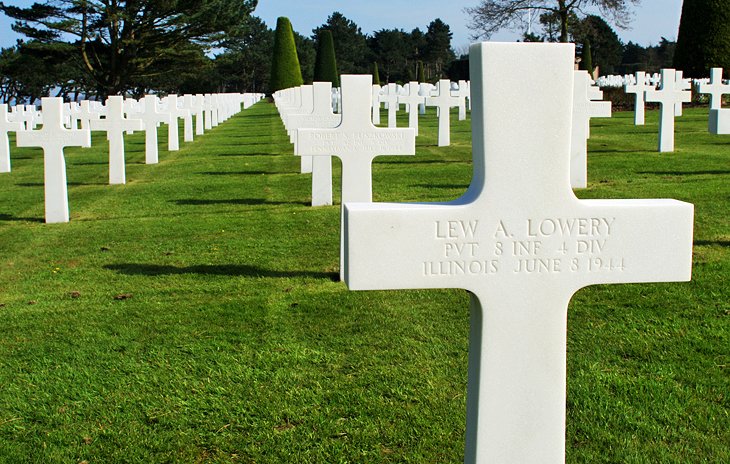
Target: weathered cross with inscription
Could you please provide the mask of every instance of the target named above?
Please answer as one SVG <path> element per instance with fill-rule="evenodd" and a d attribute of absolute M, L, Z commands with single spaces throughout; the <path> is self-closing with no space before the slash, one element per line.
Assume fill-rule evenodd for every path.
<path fill-rule="evenodd" d="M 574 50 L 573 44 L 485 43 L 471 45 L 470 61 L 473 102 L 473 180 L 464 197 L 446 204 L 344 204 L 345 280 L 351 290 L 461 288 L 471 292 L 471 310 L 465 463 L 564 464 L 565 436 L 567 306 L 574 292 L 591 284 L 689 280 L 691 271 L 693 205 L 673 200 L 578 200 L 571 191 L 569 172 Z"/>
<path fill-rule="evenodd" d="M 644 71 L 637 71 L 635 75 L 636 83 L 635 85 L 627 84 L 625 86 L 625 92 L 628 94 L 635 94 L 635 112 L 634 125 L 645 125 L 645 92 L 648 90 L 655 90 L 654 85 L 647 85 L 646 80 L 646 75 Z"/>
<path fill-rule="evenodd" d="M 0 173 L 4 173 L 11 172 L 11 164 L 9 142 L 8 132 L 18 132 L 23 130 L 23 124 L 17 120 L 12 122 L 8 120 L 8 113 L 7 104 L 2 103 L 0 106 Z"/>
<path fill-rule="evenodd" d="M 419 119 L 418 117 L 420 104 L 425 104 L 425 97 L 419 95 L 420 86 L 418 82 L 412 81 L 408 83 L 408 95 L 403 95 L 399 96 L 398 101 L 399 104 L 406 104 L 409 115 L 409 127 L 414 129 L 417 137 L 419 133 Z"/>
<path fill-rule="evenodd" d="M 415 155 L 415 134 L 412 128 L 380 128 L 373 125 L 370 119 L 372 75 L 343 75 L 341 79 L 342 93 L 342 122 L 334 129 L 301 129 L 297 131 L 297 148 L 299 156 L 338 156 L 342 163 L 342 202 L 351 201 L 368 202 L 372 201 L 372 161 L 378 155 Z"/>
<path fill-rule="evenodd" d="M 647 102 L 658 102 L 660 106 L 659 141 L 658 147 L 659 152 L 674 152 L 675 128 L 675 113 L 677 103 L 686 102 L 691 102 L 691 92 L 682 89 L 677 87 L 676 71 L 673 69 L 661 69 L 661 88 L 657 90 L 650 90 L 646 91 L 645 98 Z"/>
<path fill-rule="evenodd" d="M 722 106 L 722 96 L 725 94 L 730 94 L 730 84 L 724 84 L 722 76 L 723 74 L 723 68 L 711 68 L 710 81 L 701 83 L 699 85 L 698 92 L 702 94 L 710 94 L 710 110 L 719 110 Z"/>
<path fill-rule="evenodd" d="M 289 126 L 295 147 L 295 154 L 297 153 L 296 138 L 297 131 L 304 128 L 336 128 L 341 122 L 341 116 L 332 112 L 332 84 L 328 82 L 314 82 L 312 86 L 312 101 L 313 107 L 310 114 L 293 114 L 289 116 Z M 332 195 L 332 163 L 331 156 L 308 157 L 312 160 L 311 166 L 312 178 L 312 206 L 325 206 L 333 204 Z"/>
<path fill-rule="evenodd" d="M 109 96 L 106 101 L 106 117 L 102 119 L 90 120 L 90 126 L 91 130 L 98 131 L 105 131 L 107 139 L 109 143 L 109 181 L 110 185 L 126 184 L 125 156 L 124 134 L 136 131 L 142 130 L 143 124 L 140 119 L 129 119 L 125 118 L 124 109 L 124 98 L 121 96 Z"/>
<path fill-rule="evenodd" d="M 450 108 L 458 106 L 459 102 L 459 98 L 451 96 L 450 83 L 446 78 L 438 81 L 438 95 L 434 96 L 426 97 L 426 106 L 434 106 L 438 108 L 438 146 L 450 146 Z"/>
<path fill-rule="evenodd" d="M 16 142 L 19 147 L 42 147 L 44 155 L 45 223 L 56 223 L 69 222 L 69 213 L 66 170 L 63 148 L 74 146 L 87 148 L 91 146 L 91 135 L 89 129 L 66 129 L 63 124 L 63 102 L 61 98 L 56 97 L 42 98 L 43 125 L 40 130 L 16 132 Z"/>

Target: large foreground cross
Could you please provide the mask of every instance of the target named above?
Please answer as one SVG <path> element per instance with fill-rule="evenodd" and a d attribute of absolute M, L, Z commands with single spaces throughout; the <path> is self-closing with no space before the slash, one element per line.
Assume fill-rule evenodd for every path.
<path fill-rule="evenodd" d="M 470 58 L 473 105 L 473 182 L 464 196 L 454 202 L 435 204 L 376 204 L 348 203 L 344 205 L 345 281 L 352 290 L 463 288 L 472 293 L 467 402 L 466 463 L 549 464 L 564 463 L 565 441 L 567 308 L 573 293 L 587 285 L 604 283 L 687 281 L 691 272 L 693 205 L 673 200 L 578 200 L 571 191 L 569 173 L 574 46 L 569 44 L 480 43 L 472 45 Z"/>
<path fill-rule="evenodd" d="M 91 135 L 89 129 L 66 129 L 63 124 L 64 117 L 62 108 L 63 102 L 61 98 L 42 98 L 43 125 L 40 130 L 16 132 L 16 144 L 20 147 L 42 147 L 44 155 L 45 223 L 58 223 L 69 222 L 69 213 L 66 168 L 64 153 L 64 148 L 74 146 L 87 148 L 91 146 Z"/>

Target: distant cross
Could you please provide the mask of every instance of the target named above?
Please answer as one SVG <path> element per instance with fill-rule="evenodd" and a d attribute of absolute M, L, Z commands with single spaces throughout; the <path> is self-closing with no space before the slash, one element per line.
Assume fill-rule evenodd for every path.
<path fill-rule="evenodd" d="M 0 173 L 6 173 L 11 172 L 11 163 L 9 141 L 8 132 L 18 132 L 24 129 L 21 122 L 15 121 L 12 122 L 8 120 L 8 109 L 7 104 L 0 104 Z"/>
<path fill-rule="evenodd" d="M 573 105 L 573 128 L 571 132 L 571 184 L 573 188 L 587 188 L 587 142 L 590 131 L 590 119 L 594 117 L 611 117 L 611 102 L 594 101 L 603 97 L 603 93 L 598 88 L 591 85 L 591 80 L 587 71 L 575 71 L 574 80 Z"/>
<path fill-rule="evenodd" d="M 213 116 L 213 111 L 212 94 L 205 94 L 203 98 L 204 122 L 204 126 L 205 130 L 209 130 L 214 127 L 212 122 Z"/>
<path fill-rule="evenodd" d="M 642 71 L 636 71 L 636 85 L 626 84 L 625 87 L 625 92 L 628 94 L 635 94 L 635 112 L 634 125 L 645 125 L 645 92 L 648 90 L 655 90 L 655 87 L 646 83 L 646 74 Z"/>
<path fill-rule="evenodd" d="M 178 119 L 190 118 L 190 112 L 189 110 L 178 107 L 178 98 L 176 94 L 170 94 L 163 100 L 167 105 L 166 109 L 163 111 L 170 115 L 170 120 L 168 124 L 168 151 L 179 151 L 179 134 Z"/>
<path fill-rule="evenodd" d="M 63 102 L 61 98 L 50 97 L 42 99 L 43 127 L 39 130 L 17 132 L 17 146 L 22 147 L 42 147 L 44 154 L 45 206 L 45 223 L 60 223 L 69 222 L 69 210 L 66 171 L 64 152 L 64 147 L 89 147 L 91 143 L 91 135 L 89 129 L 66 129 L 63 124 L 64 118 L 62 108 Z"/>
<path fill-rule="evenodd" d="M 295 155 L 298 151 L 296 139 L 298 131 L 304 128 L 315 129 L 329 129 L 337 127 L 341 122 L 341 115 L 333 113 L 331 104 L 332 86 L 330 82 L 313 82 L 313 108 L 311 114 L 294 114 L 289 116 L 289 123 L 295 146 Z M 331 156 L 312 156 L 312 202 L 312 206 L 324 206 L 333 204 L 332 193 L 332 163 Z"/>
<path fill-rule="evenodd" d="M 192 142 L 194 139 L 194 135 L 193 116 L 195 113 L 194 106 L 194 100 L 193 95 L 187 94 L 179 98 L 181 104 L 181 108 L 187 110 L 187 115 L 184 116 L 184 128 L 183 132 L 184 132 L 183 138 L 184 142 Z"/>
<path fill-rule="evenodd" d="M 722 76 L 723 74 L 723 68 L 711 68 L 710 81 L 707 83 L 700 83 L 698 91 L 702 94 L 710 94 L 710 110 L 719 110 L 722 106 L 722 96 L 725 94 L 730 94 L 730 84 L 724 84 Z"/>
<path fill-rule="evenodd" d="M 145 130 L 145 160 L 146 164 L 157 164 L 159 161 L 158 139 L 157 128 L 160 123 L 170 124 L 171 118 L 170 113 L 161 113 L 158 109 L 158 97 L 154 95 L 146 95 L 143 100 L 143 112 L 137 116 L 143 123 L 143 130 Z"/>
<path fill-rule="evenodd" d="M 195 135 L 204 135 L 204 95 L 200 94 L 195 95 L 185 95 L 185 99 L 189 102 L 191 102 L 189 108 L 195 116 Z"/>
<path fill-rule="evenodd" d="M 466 100 L 469 96 L 469 91 L 467 81 L 463 80 L 458 80 L 458 89 L 452 92 L 453 96 L 459 99 L 458 102 L 458 120 L 462 121 L 466 120 L 466 111 L 467 107 Z"/>
<path fill-rule="evenodd" d="M 683 91 L 687 91 L 692 89 L 692 84 L 690 79 L 683 79 L 683 71 L 677 69 L 676 74 L 676 89 Z M 683 116 L 683 102 L 680 101 L 675 104 L 675 116 Z"/>
<path fill-rule="evenodd" d="M 471 46 L 470 66 L 473 97 L 473 182 L 463 197 L 448 203 L 418 204 L 345 203 L 344 207 L 345 254 L 345 281 L 351 290 L 426 289 L 455 288 L 471 291 L 471 312 L 467 399 L 465 463 L 561 464 L 565 462 L 567 308 L 575 291 L 592 284 L 679 281 L 689 280 L 691 271 L 693 205 L 673 200 L 578 200 L 572 193 L 568 172 L 572 107 L 574 48 L 573 44 L 509 43 L 479 43 Z"/>
<path fill-rule="evenodd" d="M 211 118 L 211 124 L 212 128 L 216 127 L 220 124 L 219 113 L 219 98 L 218 94 L 210 94 Z"/>
<path fill-rule="evenodd" d="M 399 109 L 399 98 L 397 90 L 397 86 L 394 82 L 387 85 L 387 92 L 380 96 L 380 101 L 386 104 L 388 111 L 388 128 L 397 128 L 397 112 Z"/>
<path fill-rule="evenodd" d="M 380 125 L 381 121 L 380 108 L 381 108 L 380 101 L 381 87 L 376 84 L 372 84 L 372 123 L 375 125 Z"/>
<path fill-rule="evenodd" d="M 683 90 L 677 88 L 676 73 L 675 69 L 661 69 L 661 88 L 657 90 L 648 90 L 645 97 L 647 102 L 656 102 L 660 104 L 659 141 L 659 152 L 674 152 L 674 130 L 675 107 L 678 102 L 687 102 L 691 101 L 691 92 Z"/>
<path fill-rule="evenodd" d="M 341 159 L 342 171 L 341 194 L 342 202 L 350 201 L 367 202 L 372 201 L 372 161 L 376 156 L 387 155 L 415 155 L 415 130 L 408 128 L 379 128 L 372 125 L 370 110 L 372 106 L 372 75 L 341 75 L 342 120 L 340 125 L 332 129 L 301 129 L 297 131 L 297 154 L 301 156 L 336 156 Z"/>
<path fill-rule="evenodd" d="M 289 132 L 291 138 L 295 138 L 292 142 L 295 146 L 295 154 L 296 152 L 296 142 L 295 135 L 289 129 L 289 118 L 295 114 L 311 114 L 314 106 L 313 97 L 313 85 L 301 85 L 298 89 L 299 98 L 295 100 L 300 104 L 298 106 L 289 108 L 283 107 L 282 116 L 285 126 Z M 311 173 L 313 168 L 313 160 L 311 156 L 302 156 L 300 159 L 300 173 Z"/>
<path fill-rule="evenodd" d="M 407 105 L 407 110 L 409 114 L 409 127 L 415 130 L 416 136 L 419 134 L 419 120 L 418 116 L 419 112 L 419 105 L 425 103 L 425 97 L 419 96 L 419 86 L 418 82 L 413 81 L 408 83 L 408 95 L 401 95 L 398 99 L 398 103 Z"/>
<path fill-rule="evenodd" d="M 450 81 L 445 79 L 441 79 L 438 84 L 438 96 L 431 96 L 426 98 L 426 106 L 435 106 L 438 110 L 438 146 L 450 146 L 450 108 L 458 106 L 458 98 L 451 96 Z"/>
<path fill-rule="evenodd" d="M 105 131 L 107 139 L 109 143 L 109 185 L 126 184 L 124 134 L 143 129 L 143 122 L 139 119 L 129 119 L 125 118 L 124 109 L 124 98 L 121 96 L 109 96 L 106 101 L 107 114 L 104 119 L 91 120 L 90 125 L 92 131 Z"/>
<path fill-rule="evenodd" d="M 98 120 L 101 116 L 99 112 L 92 107 L 92 102 L 88 100 L 82 100 L 80 103 L 80 107 L 77 113 L 77 117 L 80 122 L 81 129 L 90 129 L 90 120 Z"/>

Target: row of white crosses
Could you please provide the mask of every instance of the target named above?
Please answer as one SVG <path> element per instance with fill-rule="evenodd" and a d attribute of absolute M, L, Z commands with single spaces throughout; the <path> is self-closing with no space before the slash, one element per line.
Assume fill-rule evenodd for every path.
<path fill-rule="evenodd" d="M 693 222 L 693 205 L 673 200 L 579 200 L 572 193 L 569 170 L 573 116 L 574 46 L 570 44 L 486 43 L 471 45 L 470 67 L 474 107 L 472 115 L 473 181 L 463 197 L 445 204 L 385 204 L 345 201 L 343 221 L 344 245 L 344 278 L 350 290 L 425 289 L 449 288 L 466 289 L 471 293 L 470 342 L 468 364 L 467 413 L 465 463 L 561 464 L 565 461 L 567 308 L 573 293 L 586 286 L 596 284 L 675 281 L 689 281 L 691 273 Z"/>
<path fill-rule="evenodd" d="M 91 147 L 91 130 L 105 131 L 109 142 L 109 184 L 122 184 L 126 183 L 123 134 L 141 130 L 146 130 L 146 164 L 158 163 L 157 128 L 159 122 L 168 123 L 170 130 L 170 150 L 179 149 L 177 129 L 178 118 L 189 119 L 191 114 L 190 110 L 178 107 L 180 102 L 184 103 L 186 99 L 171 95 L 166 98 L 166 104 L 161 108 L 155 95 L 147 95 L 141 110 L 137 101 L 124 100 L 121 96 L 108 97 L 106 106 L 82 101 L 78 108 L 67 104 L 65 112 L 62 98 L 42 98 L 42 128 L 38 130 L 25 129 L 27 122 L 10 122 L 6 104 L 0 106 L 0 172 L 10 172 L 10 153 L 7 132 L 16 131 L 16 144 L 20 147 L 41 147 L 44 153 L 45 217 L 47 223 L 69 222 L 69 214 L 64 147 Z M 240 110 L 241 105 L 252 104 L 264 95 L 256 94 L 248 97 L 240 94 L 215 95 L 217 103 L 214 107 L 220 122 L 225 120 Z M 192 120 L 185 123 L 185 141 L 192 140 Z M 125 113 L 134 115 L 128 118 Z"/>
<path fill-rule="evenodd" d="M 458 118 L 461 122 L 466 119 L 467 105 L 467 99 L 470 105 L 470 91 L 468 81 L 462 80 L 455 84 L 448 80 L 440 80 L 435 88 L 427 84 L 412 82 L 401 88 L 395 84 L 388 84 L 384 89 L 374 85 L 372 95 L 372 122 L 376 125 L 380 124 L 380 104 L 384 103 L 388 113 L 388 128 L 396 128 L 396 116 L 401 104 L 406 104 L 409 115 L 409 127 L 415 129 L 418 136 L 418 114 L 424 114 L 426 106 L 436 107 L 439 125 L 437 146 L 450 146 L 450 108 L 458 107 Z"/>
<path fill-rule="evenodd" d="M 280 110 L 282 119 L 291 141 L 294 145 L 294 153 L 298 154 L 297 133 L 302 128 L 319 129 L 335 128 L 341 123 L 341 116 L 333 112 L 333 91 L 331 82 L 314 82 L 313 85 L 304 85 L 287 91 L 300 93 L 300 98 L 296 99 L 302 103 L 299 107 L 281 105 Z M 312 206 L 325 206 L 333 204 L 332 189 L 332 161 L 330 156 L 310 157 L 301 156 L 301 171 L 310 171 L 312 175 Z M 278 99 L 280 94 L 276 94 L 274 99 Z"/>
<path fill-rule="evenodd" d="M 682 78 L 682 73 L 673 69 L 661 69 L 660 89 L 657 89 L 652 81 L 647 85 L 646 73 L 636 72 L 636 84 L 626 84 L 625 89 L 626 93 L 635 94 L 635 125 L 644 125 L 644 108 L 645 102 L 655 102 L 660 104 L 659 141 L 658 152 L 673 152 L 675 135 L 674 124 L 675 116 L 682 115 L 682 104 L 691 101 L 691 85 L 689 81 Z"/>

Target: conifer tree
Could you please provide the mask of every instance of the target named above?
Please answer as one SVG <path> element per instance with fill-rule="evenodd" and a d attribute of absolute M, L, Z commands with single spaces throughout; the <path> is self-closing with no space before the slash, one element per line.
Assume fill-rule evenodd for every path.
<path fill-rule="evenodd" d="M 314 81 L 319 82 L 331 82 L 333 87 L 339 87 L 339 76 L 337 70 L 337 66 L 334 47 L 333 37 L 331 31 L 325 29 L 320 32 L 318 36 L 318 45 L 314 71 Z"/>
<path fill-rule="evenodd" d="M 377 62 L 373 62 L 372 69 L 373 80 L 373 84 L 376 85 L 380 86 L 381 84 L 380 78 L 379 75 L 379 67 Z"/>
<path fill-rule="evenodd" d="M 591 76 L 591 80 L 593 77 L 593 72 L 594 68 L 593 64 L 591 48 L 591 44 L 590 40 L 586 38 L 582 48 L 580 65 L 581 69 L 586 70 Z"/>
<path fill-rule="evenodd" d="M 730 0 L 684 0 L 682 10 L 678 36 L 674 58 L 674 68 L 683 70 L 686 77 L 702 78 L 708 76 L 710 68 L 719 66 L 730 70 Z"/>
<path fill-rule="evenodd" d="M 279 90 L 299 86 L 303 84 L 303 79 L 296 48 L 292 26 L 289 19 L 285 17 L 279 17 L 277 20 L 277 27 L 275 32 L 270 82 L 270 94 Z"/>

